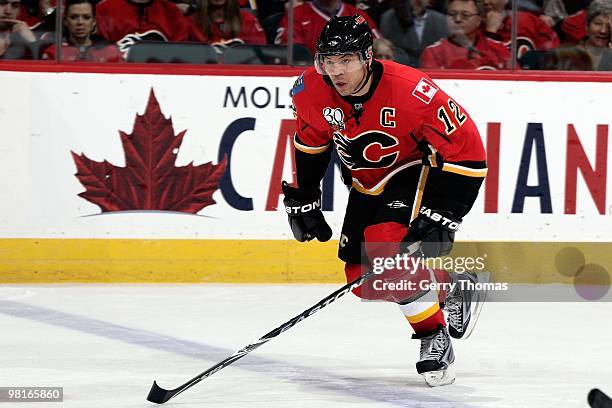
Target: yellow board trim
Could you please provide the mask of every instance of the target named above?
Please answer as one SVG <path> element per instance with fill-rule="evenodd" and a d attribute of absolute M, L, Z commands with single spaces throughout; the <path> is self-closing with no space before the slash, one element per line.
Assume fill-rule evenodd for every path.
<path fill-rule="evenodd" d="M 418 323 L 428 318 L 434 314 L 440 309 L 438 303 L 434 303 L 434 304 L 425 310 L 413 316 L 405 316 L 409 323 Z"/>
<path fill-rule="evenodd" d="M 343 263 L 337 259 L 337 241 L 300 243 L 292 240 L 206 240 L 172 239 L 147 240 L 131 239 L 0 239 L 0 283 L 125 282 L 143 283 L 151 282 L 202 283 L 209 282 L 246 283 L 345 283 Z M 586 263 L 602 265 L 612 276 L 612 253 L 610 243 L 602 242 L 455 242 L 452 257 L 484 257 L 487 271 L 491 271 L 495 282 L 522 283 L 573 283 L 574 277 L 566 271 L 560 272 L 559 267 L 566 267 L 574 261 L 565 256 L 577 251 L 582 254 Z"/>
<path fill-rule="evenodd" d="M 0 239 L 0 283 L 98 282 L 175 282 L 194 283 L 198 282 L 257 283 L 277 282 L 282 283 L 336 283 L 344 280 L 343 264 L 337 257 L 337 241 L 300 243 L 288 240 L 193 240 L 171 239 L 149 240 L 120 239 Z"/>

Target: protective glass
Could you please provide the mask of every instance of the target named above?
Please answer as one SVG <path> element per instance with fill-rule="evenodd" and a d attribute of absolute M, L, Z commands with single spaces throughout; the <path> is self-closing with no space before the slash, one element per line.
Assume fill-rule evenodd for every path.
<path fill-rule="evenodd" d="M 314 64 L 318 73 L 324 75 L 336 75 L 344 73 L 352 73 L 361 70 L 368 62 L 361 57 L 359 53 L 345 54 L 337 55 L 339 54 L 316 53 Z"/>

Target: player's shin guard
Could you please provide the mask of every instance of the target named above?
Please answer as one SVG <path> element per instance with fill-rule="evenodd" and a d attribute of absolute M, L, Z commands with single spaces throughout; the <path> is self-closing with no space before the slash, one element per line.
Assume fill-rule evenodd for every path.
<path fill-rule="evenodd" d="M 416 334 L 428 333 L 431 332 L 440 326 L 446 326 L 446 324 L 443 313 L 439 305 L 437 292 L 431 290 L 425 293 L 419 294 L 418 299 L 410 299 L 400 304 L 400 309 Z"/>

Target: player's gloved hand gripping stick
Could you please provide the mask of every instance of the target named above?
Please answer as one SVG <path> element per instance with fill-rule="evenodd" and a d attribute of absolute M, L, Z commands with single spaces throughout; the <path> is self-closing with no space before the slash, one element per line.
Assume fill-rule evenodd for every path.
<path fill-rule="evenodd" d="M 453 246 L 455 233 L 458 229 L 461 223 L 451 212 L 434 210 L 422 207 L 419 214 L 410 224 L 408 233 L 403 239 L 400 245 L 402 252 L 415 253 L 420 249 L 423 256 L 427 258 L 434 258 L 448 255 L 451 251 Z"/>

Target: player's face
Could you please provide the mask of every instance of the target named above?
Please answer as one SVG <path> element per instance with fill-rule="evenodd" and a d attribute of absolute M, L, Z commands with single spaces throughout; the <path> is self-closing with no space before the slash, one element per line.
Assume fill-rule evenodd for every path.
<path fill-rule="evenodd" d="M 7 29 L 13 24 L 2 21 L 5 19 L 9 19 L 13 20 L 17 18 L 21 4 L 20 0 L 0 0 L 0 29 Z"/>
<path fill-rule="evenodd" d="M 612 15 L 597 15 L 588 25 L 588 44 L 595 47 L 607 47 L 611 40 L 611 33 Z"/>
<path fill-rule="evenodd" d="M 325 56 L 321 62 L 321 67 L 326 75 L 328 75 L 339 94 L 343 96 L 347 96 L 353 94 L 361 85 L 367 73 L 367 67 L 356 52 L 352 54 L 328 56 Z"/>
<path fill-rule="evenodd" d="M 95 21 L 91 4 L 87 3 L 82 3 L 80 4 L 75 4 L 69 7 L 65 17 L 64 22 L 70 33 L 73 37 L 81 39 L 87 38 L 92 33 Z"/>
<path fill-rule="evenodd" d="M 453 1 L 448 5 L 447 16 L 448 28 L 451 36 L 464 35 L 471 35 L 479 29 L 482 19 L 478 14 L 476 4 L 472 1 L 466 1 L 461 0 L 457 1 Z"/>

